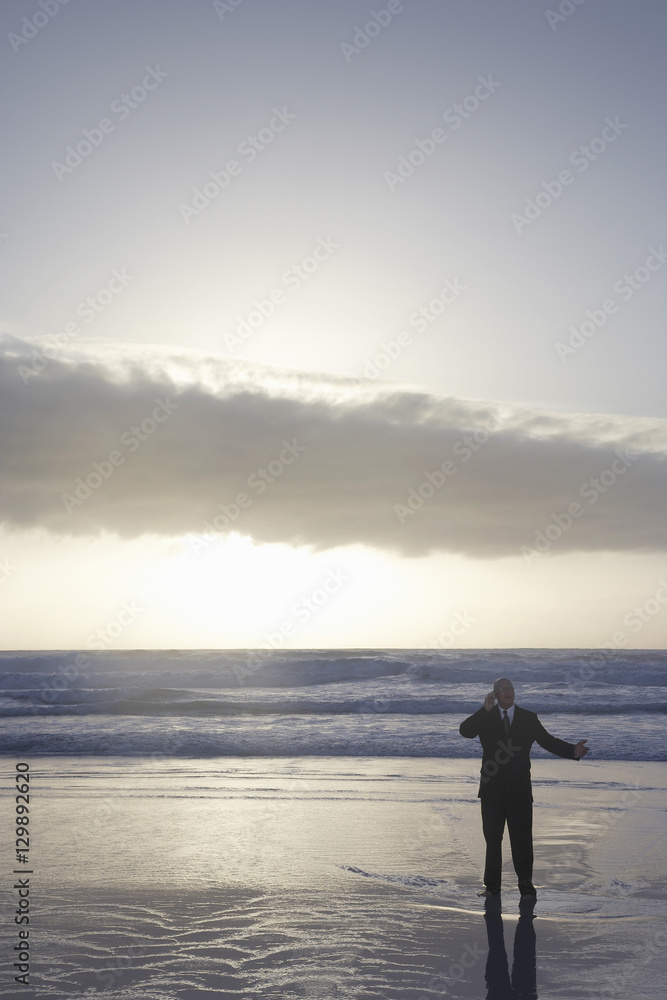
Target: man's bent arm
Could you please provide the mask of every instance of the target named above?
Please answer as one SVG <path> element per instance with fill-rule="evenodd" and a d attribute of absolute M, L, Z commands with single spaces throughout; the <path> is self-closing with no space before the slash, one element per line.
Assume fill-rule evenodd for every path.
<path fill-rule="evenodd" d="M 478 736 L 485 721 L 488 717 L 488 713 L 483 705 L 479 710 L 462 722 L 459 729 L 460 734 L 467 738 L 473 738 Z"/>

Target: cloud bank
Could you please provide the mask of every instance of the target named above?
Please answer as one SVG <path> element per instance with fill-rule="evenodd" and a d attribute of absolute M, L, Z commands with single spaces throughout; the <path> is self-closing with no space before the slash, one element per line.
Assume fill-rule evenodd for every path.
<path fill-rule="evenodd" d="M 0 519 L 11 528 L 41 527 L 58 534 L 95 534 L 107 530 L 127 539 L 143 534 L 204 536 L 232 529 L 261 542 L 280 542 L 322 549 L 357 542 L 414 557 L 441 550 L 477 557 L 503 557 L 534 551 L 664 551 L 667 547 L 664 500 L 667 495 L 667 421 L 606 416 L 541 413 L 499 404 L 437 398 L 418 392 L 383 390 L 359 380 L 271 370 L 233 360 L 148 348 L 67 346 L 44 353 L 36 344 L 5 337 L 0 354 L 0 457 L 3 473 Z"/>

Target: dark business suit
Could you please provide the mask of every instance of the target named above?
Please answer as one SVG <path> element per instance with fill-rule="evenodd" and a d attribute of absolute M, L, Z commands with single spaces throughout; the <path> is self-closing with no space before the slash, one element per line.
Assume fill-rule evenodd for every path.
<path fill-rule="evenodd" d="M 514 706 L 514 717 L 508 737 L 505 731 L 501 711 L 496 704 L 489 712 L 483 707 L 463 722 L 460 727 L 460 734 L 468 739 L 479 736 L 483 752 L 478 796 L 481 800 L 483 830 L 487 846 L 484 883 L 491 892 L 499 891 L 501 883 L 502 860 L 501 845 L 506 821 L 509 833 L 514 867 L 518 878 L 520 891 L 532 891 L 533 846 L 532 841 L 532 799 L 530 750 L 534 741 L 550 752 L 564 758 L 575 759 L 575 746 L 550 735 L 533 712 Z"/>

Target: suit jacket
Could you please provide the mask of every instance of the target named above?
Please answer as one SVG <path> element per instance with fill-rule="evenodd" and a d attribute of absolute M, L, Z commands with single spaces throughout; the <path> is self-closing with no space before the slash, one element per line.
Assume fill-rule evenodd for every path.
<path fill-rule="evenodd" d="M 489 711 L 482 707 L 460 725 L 460 734 L 468 739 L 479 736 L 483 751 L 478 797 L 488 799 L 503 799 L 509 801 L 532 801 L 530 750 L 534 741 L 549 752 L 564 758 L 575 759 L 574 754 L 575 745 L 553 737 L 545 729 L 535 713 L 516 706 L 509 736 L 506 735 L 500 708 L 496 705 Z"/>

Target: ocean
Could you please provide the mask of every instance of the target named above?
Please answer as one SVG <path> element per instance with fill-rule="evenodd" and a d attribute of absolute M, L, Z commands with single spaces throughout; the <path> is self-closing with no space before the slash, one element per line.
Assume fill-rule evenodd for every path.
<path fill-rule="evenodd" d="M 0 754 L 138 756 L 156 754 L 186 757 L 223 756 L 479 757 L 479 743 L 459 736 L 459 722 L 480 707 L 495 678 L 504 674 L 515 683 L 517 704 L 537 712 L 549 733 L 571 742 L 589 739 L 590 760 L 667 761 L 667 745 L 664 735 L 667 706 L 667 650 L 558 649 L 438 650 L 266 650 L 241 650 L 0 652 Z M 550 756 L 535 744 L 533 757 Z"/>

